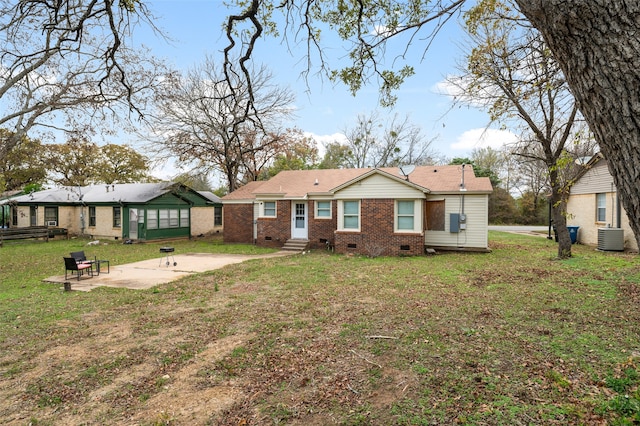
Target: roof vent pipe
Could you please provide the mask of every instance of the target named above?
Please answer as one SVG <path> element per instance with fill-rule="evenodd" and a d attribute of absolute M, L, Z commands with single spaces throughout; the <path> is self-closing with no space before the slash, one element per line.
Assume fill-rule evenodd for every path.
<path fill-rule="evenodd" d="M 316 186 L 320 185 L 319 184 L 319 182 L 317 178 L 316 177 L 314 184 Z"/>

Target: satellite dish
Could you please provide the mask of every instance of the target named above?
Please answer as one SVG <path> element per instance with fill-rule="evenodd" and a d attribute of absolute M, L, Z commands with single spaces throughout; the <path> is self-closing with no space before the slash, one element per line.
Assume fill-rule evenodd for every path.
<path fill-rule="evenodd" d="M 405 165 L 403 166 L 399 166 L 399 173 L 404 176 L 408 181 L 408 176 L 414 171 L 416 166 L 414 165 Z"/>

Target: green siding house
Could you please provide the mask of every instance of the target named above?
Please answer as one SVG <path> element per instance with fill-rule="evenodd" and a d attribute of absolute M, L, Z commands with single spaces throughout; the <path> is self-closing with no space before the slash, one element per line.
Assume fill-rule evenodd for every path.
<path fill-rule="evenodd" d="M 79 187 L 63 187 L 41 191 L 8 199 L 4 202 L 9 205 L 12 212 L 11 227 L 21 227 L 41 225 L 58 228 L 67 228 L 70 235 L 85 235 L 95 238 L 109 239 L 152 240 L 172 238 L 188 238 L 195 235 L 204 235 L 222 231 L 221 214 L 222 204 L 216 196 L 208 192 L 197 192 L 182 184 L 169 182 L 154 183 L 97 185 Z"/>

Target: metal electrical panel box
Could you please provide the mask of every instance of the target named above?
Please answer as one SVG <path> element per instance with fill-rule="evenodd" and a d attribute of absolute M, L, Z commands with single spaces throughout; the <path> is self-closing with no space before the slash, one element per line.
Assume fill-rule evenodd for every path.
<path fill-rule="evenodd" d="M 456 213 L 450 213 L 450 233 L 458 233 L 460 230 L 460 214 Z"/>

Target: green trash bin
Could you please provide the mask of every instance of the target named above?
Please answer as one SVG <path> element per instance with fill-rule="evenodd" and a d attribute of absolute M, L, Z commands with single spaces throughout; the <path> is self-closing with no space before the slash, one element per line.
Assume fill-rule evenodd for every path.
<path fill-rule="evenodd" d="M 579 226 L 567 226 L 568 231 L 569 231 L 571 242 L 573 244 L 577 243 L 577 238 Z"/>

